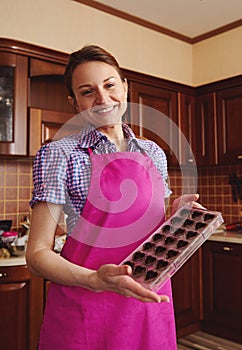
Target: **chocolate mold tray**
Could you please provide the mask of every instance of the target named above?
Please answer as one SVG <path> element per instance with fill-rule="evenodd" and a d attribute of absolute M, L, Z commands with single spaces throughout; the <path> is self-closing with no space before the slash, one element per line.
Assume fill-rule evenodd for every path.
<path fill-rule="evenodd" d="M 161 288 L 163 284 L 177 272 L 180 268 L 217 228 L 223 223 L 222 213 L 183 206 L 144 242 L 124 260 L 121 264 L 131 265 L 132 271 L 131 277 L 147 288 L 156 291 Z"/>

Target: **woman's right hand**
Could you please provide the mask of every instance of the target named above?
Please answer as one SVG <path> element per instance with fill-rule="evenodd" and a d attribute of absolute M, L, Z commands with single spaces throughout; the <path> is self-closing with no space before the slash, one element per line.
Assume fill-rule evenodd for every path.
<path fill-rule="evenodd" d="M 134 280 L 130 275 L 132 271 L 131 267 L 127 265 L 121 265 L 107 264 L 101 266 L 98 270 L 92 273 L 90 277 L 90 283 L 93 287 L 93 290 L 97 292 L 106 291 L 111 291 L 123 295 L 127 297 L 133 297 L 143 302 L 162 302 L 164 301 L 169 302 L 169 297 L 165 296 L 159 295 L 145 288 L 139 283 Z"/>

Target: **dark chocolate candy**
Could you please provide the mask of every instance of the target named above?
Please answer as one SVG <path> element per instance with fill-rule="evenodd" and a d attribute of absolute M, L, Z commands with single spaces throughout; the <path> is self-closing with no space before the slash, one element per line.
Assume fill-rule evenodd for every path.
<path fill-rule="evenodd" d="M 201 222 L 197 222 L 195 226 L 196 231 L 197 230 L 205 227 L 206 225 L 206 224 Z"/>
<path fill-rule="evenodd" d="M 191 225 L 195 222 L 194 221 L 190 219 L 186 219 L 183 224 L 183 227 L 186 227 Z"/>
<path fill-rule="evenodd" d="M 157 246 L 155 250 L 155 254 L 158 256 L 162 255 L 166 250 L 167 249 L 163 246 Z"/>
<path fill-rule="evenodd" d="M 145 257 L 145 253 L 138 251 L 134 253 L 133 256 L 133 260 L 135 261 L 143 259 Z"/>
<path fill-rule="evenodd" d="M 145 278 L 145 281 L 151 280 L 156 278 L 158 276 L 158 272 L 152 270 L 148 270 L 150 271 L 147 271 Z"/>
<path fill-rule="evenodd" d="M 187 246 L 188 244 L 188 242 L 184 240 L 179 240 L 177 246 L 178 250 L 179 248 L 183 248 Z"/>
<path fill-rule="evenodd" d="M 173 237 L 169 236 L 165 239 L 165 244 L 167 245 L 171 244 L 175 242 L 175 239 Z"/>
<path fill-rule="evenodd" d="M 174 232 L 175 237 L 176 236 L 183 235 L 185 231 L 185 229 L 179 228 Z"/>
<path fill-rule="evenodd" d="M 208 221 L 209 220 L 214 219 L 215 215 L 214 214 L 206 213 L 204 216 L 204 221 Z"/>
<path fill-rule="evenodd" d="M 172 230 L 172 226 L 168 225 L 166 225 L 162 227 L 162 231 L 166 233 L 171 231 Z"/>
<path fill-rule="evenodd" d="M 180 253 L 178 251 L 171 249 L 170 249 L 167 254 L 167 258 L 169 259 L 174 257 L 178 255 Z"/>
<path fill-rule="evenodd" d="M 197 236 L 198 233 L 195 231 L 188 231 L 186 237 L 187 235 L 187 239 L 193 238 Z"/>
<path fill-rule="evenodd" d="M 197 218 L 203 215 L 203 213 L 199 211 L 194 211 L 192 214 L 192 218 Z"/>
<path fill-rule="evenodd" d="M 122 264 L 127 265 L 128 265 L 132 267 L 133 269 L 134 263 L 130 261 L 126 261 Z"/>
<path fill-rule="evenodd" d="M 156 258 L 154 256 L 150 255 L 148 255 L 145 260 L 145 265 L 149 265 L 153 264 L 156 260 Z"/>
<path fill-rule="evenodd" d="M 157 263 L 156 267 L 157 269 L 158 270 L 159 270 L 166 267 L 168 265 L 168 261 L 166 261 L 162 259 L 160 259 Z"/>
<path fill-rule="evenodd" d="M 133 275 L 136 276 L 142 275 L 146 270 L 146 269 L 145 267 L 141 265 L 137 265 L 133 270 Z"/>
<path fill-rule="evenodd" d="M 155 244 L 151 242 L 147 242 L 143 244 L 143 250 L 146 251 L 151 250 L 155 245 Z"/>
<path fill-rule="evenodd" d="M 161 241 L 164 237 L 164 235 L 159 233 L 155 233 L 157 234 L 154 234 L 152 238 L 154 242 L 156 242 Z"/>

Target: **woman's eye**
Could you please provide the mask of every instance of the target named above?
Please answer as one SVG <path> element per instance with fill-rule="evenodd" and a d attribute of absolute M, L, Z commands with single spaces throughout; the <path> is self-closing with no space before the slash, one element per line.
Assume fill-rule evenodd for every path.
<path fill-rule="evenodd" d="M 106 88 L 110 89 L 110 88 L 114 87 L 114 84 L 112 83 L 108 83 L 106 86 Z"/>
<path fill-rule="evenodd" d="M 85 96 L 91 95 L 90 94 L 94 91 L 90 89 L 91 90 L 86 90 L 82 91 L 82 95 Z"/>

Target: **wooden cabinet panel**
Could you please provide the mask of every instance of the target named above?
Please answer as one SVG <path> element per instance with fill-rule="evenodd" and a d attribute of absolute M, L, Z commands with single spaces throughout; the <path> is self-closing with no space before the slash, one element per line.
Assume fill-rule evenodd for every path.
<path fill-rule="evenodd" d="M 177 332 L 178 337 L 191 333 L 200 329 L 200 324 L 202 309 L 202 295 L 201 272 L 201 260 L 202 256 L 201 249 L 199 249 L 181 268 L 172 278 L 173 297 L 176 322 Z"/>
<path fill-rule="evenodd" d="M 17 269 L 16 267 L 7 267 L 9 268 L 0 267 L 0 318 L 0 330 L 1 348 L 11 350 L 24 350 L 28 349 L 27 345 L 28 323 L 28 306 L 29 284 L 30 276 L 28 273 L 26 268 L 22 267 Z"/>
<path fill-rule="evenodd" d="M 240 161 L 242 164 L 242 118 L 241 114 L 242 108 L 242 83 L 240 86 L 234 87 L 217 92 L 217 122 L 218 144 L 218 155 L 220 164 L 226 164 L 234 163 Z"/>
<path fill-rule="evenodd" d="M 73 113 L 59 112 L 32 108 L 30 109 L 29 124 L 29 155 L 34 156 L 42 145 L 51 141 L 53 138 L 58 139 L 72 133 L 77 132 L 81 128 L 70 124 L 65 128 L 61 129 L 63 125 L 67 122 L 73 117 Z"/>
<path fill-rule="evenodd" d="M 0 345 L 1 349 L 16 350 L 36 350 L 38 342 L 40 327 L 42 319 L 44 302 L 43 295 L 43 280 L 38 277 L 31 276 L 28 271 L 27 266 L 13 266 L 9 267 L 0 267 L 0 340 L 1 338 Z"/>
<path fill-rule="evenodd" d="M 196 97 L 196 116 L 195 120 L 196 138 L 196 160 L 198 165 L 208 165 L 217 163 L 217 138 L 215 126 L 215 95 L 216 94 L 212 93 L 201 95 Z"/>
<path fill-rule="evenodd" d="M 0 141 L 0 155 L 19 155 L 23 156 L 27 155 L 27 100 L 28 62 L 28 58 L 17 54 L 1 52 L 0 59 L 0 66 L 7 67 L 14 67 L 14 84 L 13 91 L 14 89 L 13 102 L 13 119 L 11 129 L 12 127 L 12 139 L 8 142 Z M 2 115 L 1 118 L 6 119 L 5 115 Z"/>
<path fill-rule="evenodd" d="M 203 327 L 205 331 L 211 332 L 219 336 L 233 340 L 238 342 L 242 342 L 242 301 L 241 297 L 242 283 L 241 275 L 242 265 L 242 245 L 236 244 L 217 242 L 206 242 L 203 248 L 203 274 L 204 286 L 204 318 Z"/>
<path fill-rule="evenodd" d="M 178 148 L 178 131 L 176 126 L 178 122 L 177 111 L 177 94 L 174 92 L 153 86 L 130 81 L 130 99 L 131 103 L 130 112 L 130 122 L 132 127 L 136 134 L 147 138 L 156 142 L 166 153 L 169 165 L 173 164 L 177 164 Z"/>
<path fill-rule="evenodd" d="M 179 128 L 181 132 L 179 139 L 179 160 L 181 164 L 194 164 L 195 162 L 194 152 L 195 152 L 196 131 L 195 124 L 195 96 L 182 93 L 178 92 L 178 122 Z"/>

